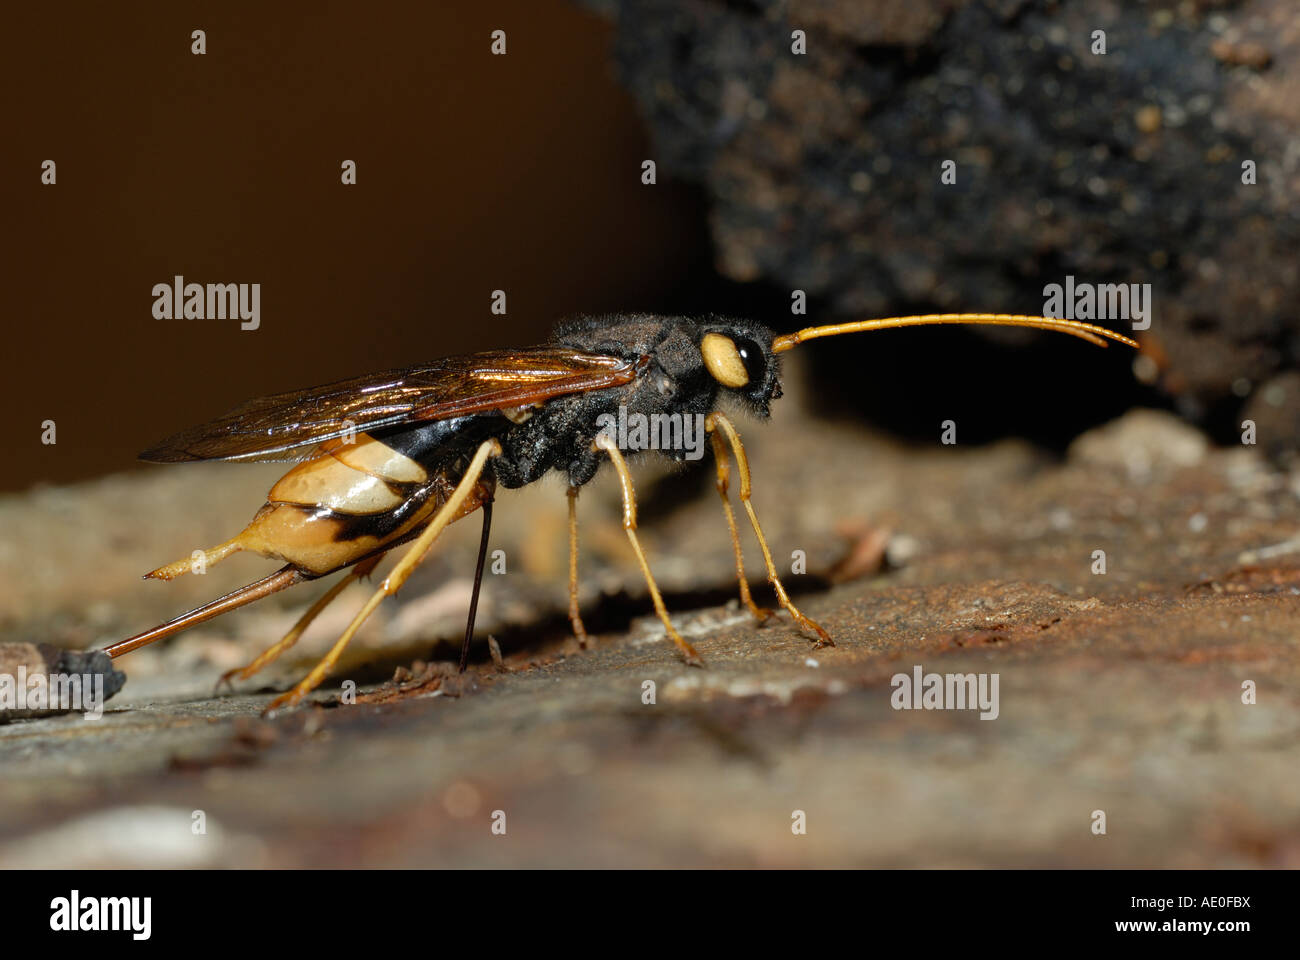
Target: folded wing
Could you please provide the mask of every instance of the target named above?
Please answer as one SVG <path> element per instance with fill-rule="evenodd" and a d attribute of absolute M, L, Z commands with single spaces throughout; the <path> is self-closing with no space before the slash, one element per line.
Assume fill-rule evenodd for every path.
<path fill-rule="evenodd" d="M 585 353 L 566 348 L 544 346 L 521 350 L 488 352 L 444 359 L 428 365 L 368 375 L 312 388 L 252 400 L 207 423 L 172 435 L 140 455 L 141 460 L 164 463 L 210 460 L 291 461 L 308 456 L 313 445 L 351 433 L 541 403 L 553 397 L 626 384 L 636 378 L 642 362 L 609 355 Z"/>

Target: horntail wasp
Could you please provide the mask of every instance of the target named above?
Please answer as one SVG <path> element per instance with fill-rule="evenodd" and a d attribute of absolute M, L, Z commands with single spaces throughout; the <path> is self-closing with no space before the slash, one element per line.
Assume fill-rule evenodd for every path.
<path fill-rule="evenodd" d="M 734 547 L 741 600 L 760 621 L 771 613 L 755 605 L 744 574 L 739 535 L 728 495 L 731 453 L 739 475 L 739 498 L 761 548 L 769 583 L 793 622 L 821 646 L 834 643 L 822 627 L 798 611 L 781 582 L 752 504 L 749 466 L 737 429 L 717 405 L 726 396 L 762 419 L 781 393 L 780 354 L 811 338 L 926 324 L 979 324 L 1029 327 L 1068 333 L 1104 347 L 1106 339 L 1137 347 L 1136 341 L 1098 326 L 1069 320 L 1002 314 L 938 314 L 830 324 L 780 336 L 755 321 L 631 315 L 586 318 L 561 324 L 548 343 L 527 349 L 483 352 L 249 401 L 210 423 L 180 432 L 141 454 L 141 460 L 164 463 L 211 460 L 298 461 L 272 488 L 264 505 L 239 535 L 201 554 L 205 566 L 244 550 L 285 562 L 279 571 L 105 650 L 113 658 L 298 583 L 351 569 L 307 610 L 289 632 L 245 667 L 223 676 L 247 679 L 292 647 L 313 619 L 352 582 L 369 575 L 391 549 L 410 545 L 320 663 L 296 687 L 276 698 L 267 710 L 296 705 L 325 679 L 363 622 L 385 598 L 397 592 L 448 525 L 481 509 L 482 534 L 460 667 L 464 670 L 478 603 L 495 489 L 523 487 L 555 469 L 568 474 L 569 613 L 575 635 L 587 645 L 577 599 L 577 494 L 607 458 L 620 478 L 625 529 L 660 620 L 689 665 L 703 664 L 695 649 L 674 629 L 638 539 L 635 493 L 625 457 L 599 419 L 624 408 L 646 415 L 703 415 L 714 453 L 719 491 Z M 167 581 L 192 569 L 188 557 L 145 575 Z"/>

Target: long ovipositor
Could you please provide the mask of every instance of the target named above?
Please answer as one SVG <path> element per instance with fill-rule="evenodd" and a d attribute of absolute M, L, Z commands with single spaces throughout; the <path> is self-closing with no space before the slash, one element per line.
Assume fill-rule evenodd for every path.
<path fill-rule="evenodd" d="M 350 584 L 369 575 L 387 552 L 409 542 L 400 559 L 314 671 L 269 708 L 297 704 L 327 676 L 360 626 L 385 597 L 397 592 L 446 526 L 481 510 L 483 530 L 461 657 L 462 670 L 472 636 L 495 490 L 520 488 L 557 471 L 569 484 L 569 616 L 579 643 L 587 641 L 577 602 L 576 493 L 607 463 L 618 472 L 623 498 L 623 525 L 664 629 L 689 665 L 703 665 L 698 652 L 674 629 L 637 536 L 636 497 L 622 448 L 635 452 L 645 448 L 614 439 L 604 426 L 633 414 L 650 422 L 693 417 L 712 444 L 742 602 L 760 622 L 770 616 L 750 596 L 735 519 L 727 498 L 731 457 L 736 463 L 739 497 L 762 551 L 769 583 L 794 624 L 820 647 L 834 644 L 827 630 L 798 610 L 781 583 L 751 500 L 749 468 L 739 434 L 720 406 L 731 404 L 766 419 L 772 401 L 782 396 L 779 355 L 806 341 L 841 334 L 936 324 L 1016 326 L 1064 333 L 1104 347 L 1108 340 L 1138 347 L 1134 340 L 1096 325 L 1045 317 L 983 313 L 906 316 L 817 326 L 782 335 L 757 322 L 732 319 L 632 315 L 584 318 L 561 325 L 547 344 L 515 350 L 487 351 L 251 400 L 210 422 L 179 432 L 142 454 L 142 459 L 165 463 L 211 460 L 298 462 L 272 489 L 265 504 L 237 537 L 151 571 L 147 578 L 169 580 L 245 550 L 285 563 L 277 572 L 106 649 L 113 658 L 299 583 L 339 571 L 349 571 L 305 612 L 289 633 L 246 666 L 222 677 L 248 679 L 294 645 L 312 620 Z M 696 459 L 703 442 L 698 444 L 662 450 L 675 459 Z"/>

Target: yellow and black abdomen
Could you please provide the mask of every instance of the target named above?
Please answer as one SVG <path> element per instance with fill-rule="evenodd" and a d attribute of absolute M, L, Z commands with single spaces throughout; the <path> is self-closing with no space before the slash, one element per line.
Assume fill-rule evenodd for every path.
<path fill-rule="evenodd" d="M 320 576 L 355 564 L 414 536 L 447 500 L 459 479 L 461 464 L 449 457 L 436 469 L 429 469 L 405 453 L 364 432 L 351 442 L 340 439 L 323 442 L 312 457 L 287 472 L 269 492 L 267 502 L 239 535 L 226 543 L 203 552 L 202 563 L 212 564 L 235 552 L 248 551 L 287 562 L 309 576 Z M 192 569 L 198 557 L 166 565 L 147 576 L 168 580 Z M 475 511 L 490 494 L 490 486 L 482 485 L 467 501 L 453 521 Z"/>

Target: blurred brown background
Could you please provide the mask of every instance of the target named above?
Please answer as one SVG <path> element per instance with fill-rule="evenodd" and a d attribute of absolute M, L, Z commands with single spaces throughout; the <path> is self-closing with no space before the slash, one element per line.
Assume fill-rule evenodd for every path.
<path fill-rule="evenodd" d="M 1016 436 L 1062 452 L 1074 436 L 1137 405 L 1173 408 L 1223 443 L 1236 443 L 1241 416 L 1257 418 L 1263 447 L 1285 451 L 1300 433 L 1300 338 L 1294 319 L 1296 228 L 1289 92 L 1300 88 L 1300 14 L 1271 0 L 1206 5 L 919 0 L 906 8 L 827 0 L 756 4 L 518 0 L 482 5 L 149 4 L 129 20 L 112 10 L 16 8 L 4 14 L 0 73 L 12 94 L 3 155 L 10 356 L 3 438 L 12 455 L 0 487 L 11 490 L 133 469 L 139 449 L 256 396 L 460 352 L 535 343 L 564 315 L 633 310 L 748 315 L 779 328 L 899 312 L 1040 310 L 1043 285 L 1073 273 L 1091 281 L 1153 282 L 1157 298 L 1153 328 L 1142 335 L 1150 374 L 1139 384 L 1127 351 L 1096 351 L 1059 336 L 982 336 L 968 330 L 922 330 L 809 346 L 818 414 L 873 423 L 930 447 L 943 420 L 961 415 L 963 444 Z M 243 333 L 236 320 L 154 320 L 152 287 L 179 274 L 194 283 L 261 283 L 261 329 Z M 942 157 L 962 156 L 961 189 L 940 190 L 933 171 Z M 1239 158 L 1259 158 L 1259 189 L 1236 183 Z M 1101 58 L 1086 52 L 1096 23 L 1108 29 L 1113 51 Z M 808 26 L 809 56 L 788 53 L 793 23 Z M 793 287 L 808 290 L 808 317 L 789 315 Z M 491 290 L 508 292 L 508 316 L 489 313 Z M 507 30 L 508 55 L 490 55 L 492 30 Z M 41 161 L 57 161 L 58 185 L 41 185 Z M 58 445 L 40 444 L 43 420 L 57 421 Z M 358 185 L 340 184 L 342 161 L 358 163 Z M 659 162 L 657 185 L 639 180 L 645 158 Z M 206 30 L 207 54 L 191 54 L 193 29 Z"/>
<path fill-rule="evenodd" d="M 116 7 L 81 5 L 75 13 L 36 4 L 7 9 L 2 72 L 11 95 L 0 178 L 6 186 L 4 251 L 9 305 L 4 449 L 14 453 L 0 482 L 9 490 L 131 469 L 136 453 L 172 430 L 208 419 L 248 397 L 465 351 L 537 342 L 560 315 L 618 309 L 687 307 L 676 292 L 710 267 L 702 213 L 691 189 L 668 182 L 642 187 L 639 166 L 650 150 L 631 100 L 617 85 L 608 58 L 608 23 L 562 0 L 512 0 L 491 5 L 220 4 L 168 3 L 131 17 Z M 151 288 L 179 274 L 192 281 L 261 283 L 261 329 L 243 333 L 236 320 L 154 320 Z M 507 290 L 508 316 L 489 314 L 490 291 Z M 490 33 L 507 29 L 508 55 L 489 55 Z M 57 445 L 39 443 L 44 419 L 57 421 Z M 357 186 L 341 185 L 341 162 L 357 162 Z M 207 31 L 207 55 L 192 55 L 190 33 Z M 41 185 L 41 162 L 57 162 L 57 185 Z"/>

